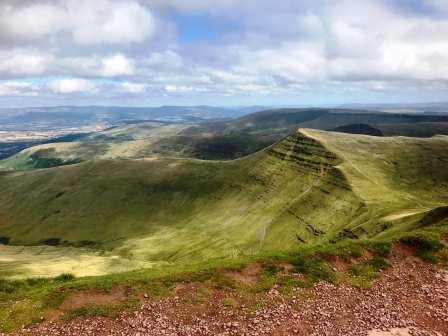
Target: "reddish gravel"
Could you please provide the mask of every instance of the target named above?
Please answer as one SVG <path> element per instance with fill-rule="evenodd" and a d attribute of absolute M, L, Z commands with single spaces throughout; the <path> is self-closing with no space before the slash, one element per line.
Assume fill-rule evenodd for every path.
<path fill-rule="evenodd" d="M 369 289 L 358 289 L 345 286 L 336 286 L 326 283 L 318 283 L 311 289 L 295 288 L 292 296 L 286 299 L 275 289 L 260 297 L 261 307 L 257 310 L 248 308 L 241 304 L 233 308 L 224 307 L 221 300 L 232 293 L 225 291 L 214 291 L 209 299 L 202 303 L 192 303 L 192 294 L 198 288 L 198 284 L 185 285 L 177 291 L 176 296 L 159 301 L 148 300 L 135 312 L 122 314 L 117 319 L 97 318 L 79 319 L 67 324 L 60 322 L 49 322 L 21 331 L 15 335 L 153 335 L 157 336 L 170 335 L 311 335 L 319 336 L 328 335 L 366 335 L 371 336 L 448 335 L 448 272 L 420 262 L 408 257 L 405 261 L 394 261 L 391 268 Z"/>

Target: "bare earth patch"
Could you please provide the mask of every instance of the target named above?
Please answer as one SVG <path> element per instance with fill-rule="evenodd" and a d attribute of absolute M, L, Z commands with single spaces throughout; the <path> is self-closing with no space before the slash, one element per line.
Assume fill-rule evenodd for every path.
<path fill-rule="evenodd" d="M 262 270 L 262 268 L 261 264 L 257 263 L 253 263 L 240 270 L 236 271 L 231 271 L 224 273 L 228 276 L 234 280 L 236 280 L 242 282 L 246 284 L 255 284 L 258 280 L 259 275 Z"/>
<path fill-rule="evenodd" d="M 78 292 L 74 293 L 65 299 L 60 308 L 62 311 L 67 311 L 79 308 L 90 305 L 105 305 L 117 303 L 126 299 L 126 290 L 121 287 L 117 287 L 108 292 L 96 291 L 88 291 Z"/>

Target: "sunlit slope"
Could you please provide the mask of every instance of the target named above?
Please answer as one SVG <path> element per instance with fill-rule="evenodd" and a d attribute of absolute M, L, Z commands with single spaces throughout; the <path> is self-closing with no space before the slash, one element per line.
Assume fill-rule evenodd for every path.
<path fill-rule="evenodd" d="M 435 224 L 436 220 L 420 222 L 420 217 L 434 210 L 448 205 L 448 136 L 438 136 L 431 138 L 385 137 L 377 137 L 310 130 L 301 131 L 306 135 L 311 137 L 323 144 L 326 148 L 340 157 L 343 161 L 338 167 L 348 180 L 353 190 L 370 208 L 379 214 L 383 214 L 378 226 L 370 228 L 353 225 L 347 227 L 362 234 L 364 229 L 370 232 L 380 231 L 387 227 L 407 223 L 403 228 L 407 230 L 422 225 Z M 392 232 L 398 231 L 396 227 Z"/>
<path fill-rule="evenodd" d="M 0 196 L 1 235 L 11 238 L 11 243 L 20 244 L 36 243 L 55 238 L 75 244 L 84 244 L 88 241 L 97 242 L 107 246 L 118 246 L 129 238 L 138 238 L 169 229 L 182 229 L 208 231 L 215 237 L 227 241 L 233 246 L 257 247 L 264 244 L 265 235 L 272 223 L 282 218 L 289 208 L 299 203 L 305 203 L 310 194 L 320 198 L 327 194 L 316 188 L 331 179 L 327 199 L 335 198 L 339 192 L 350 198 L 344 205 L 352 205 L 354 196 L 343 177 L 333 166 L 339 160 L 315 142 L 297 133 L 272 147 L 243 159 L 226 162 L 173 159 L 163 159 L 128 161 L 105 160 L 49 169 L 26 172 L 4 173 L 1 178 L 2 192 Z M 329 212 L 333 202 L 329 202 L 330 208 L 320 210 L 304 204 L 302 212 L 309 211 L 304 220 L 321 215 L 328 220 L 320 220 L 316 225 L 317 231 L 335 220 Z M 307 228 L 294 220 L 294 224 L 305 240 L 314 238 L 314 229 Z M 194 240 L 201 238 L 195 234 Z M 295 235 L 291 241 L 297 242 Z M 184 236 L 180 241 L 189 238 Z"/>
<path fill-rule="evenodd" d="M 193 262 L 219 257 L 293 249 L 299 245 L 319 241 L 335 241 L 340 239 L 392 235 L 423 226 L 445 225 L 448 200 L 448 137 L 437 137 L 429 139 L 385 138 L 335 133 L 303 129 L 276 144 L 252 155 L 233 161 L 207 161 L 183 159 L 102 160 L 48 169 L 23 172 L 5 172 L 0 175 L 0 238 L 14 245 L 60 244 L 57 251 L 58 259 L 66 248 L 72 253 L 79 247 L 80 254 L 87 255 L 80 246 L 107 251 L 92 274 L 170 262 L 188 261 Z M 0 269 L 13 274 L 17 263 L 12 255 L 23 264 L 27 257 L 30 275 L 44 262 L 41 257 L 31 258 L 26 246 L 21 253 L 8 252 L 8 260 L 0 260 Z M 70 262 L 64 260 L 52 273 L 72 271 Z"/>
<path fill-rule="evenodd" d="M 28 148 L 7 159 L 0 161 L 0 169 L 6 170 L 10 169 L 19 170 L 26 170 L 52 167 L 77 163 L 91 160 L 114 159 L 130 159 L 156 155 L 153 149 L 155 144 L 162 139 L 175 136 L 189 126 L 178 124 L 166 124 L 154 122 L 142 123 L 115 127 L 99 132 L 88 134 L 79 138 L 78 141 L 71 142 L 49 143 Z"/>
<path fill-rule="evenodd" d="M 406 135 L 420 137 L 428 137 L 438 134 L 448 134 L 448 116 L 415 115 L 395 114 L 354 110 L 310 108 L 308 109 L 280 109 L 257 112 L 235 119 L 201 123 L 196 125 L 190 124 L 173 124 L 158 122 L 145 122 L 114 127 L 98 132 L 66 136 L 63 142 L 41 145 L 29 148 L 0 162 L 0 170 L 26 170 L 52 167 L 77 163 L 89 160 L 114 159 L 132 159 L 148 157 L 166 157 L 189 158 L 212 160 L 230 160 L 242 157 L 260 150 L 278 141 L 300 127 L 327 130 L 336 130 L 347 133 L 379 135 Z"/>

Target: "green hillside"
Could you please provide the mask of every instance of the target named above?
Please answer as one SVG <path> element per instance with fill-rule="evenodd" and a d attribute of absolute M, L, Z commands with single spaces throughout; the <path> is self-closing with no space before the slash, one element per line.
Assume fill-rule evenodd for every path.
<path fill-rule="evenodd" d="M 72 142 L 49 143 L 28 148 L 4 160 L 0 161 L 0 170 L 24 170 L 46 168 L 71 164 L 92 160 L 139 158 L 155 155 L 152 149 L 155 143 L 162 139 L 172 137 L 178 134 L 190 125 L 174 124 L 167 124 L 152 122 L 141 123 L 110 128 L 106 130 L 85 135 Z"/>
<path fill-rule="evenodd" d="M 73 164 L 90 160 L 117 159 L 157 158 L 161 157 L 194 158 L 208 160 L 230 160 L 242 157 L 258 151 L 280 140 L 298 128 L 302 127 L 351 133 L 392 136 L 400 135 L 422 137 L 429 137 L 439 134 L 448 134 L 448 117 L 442 116 L 396 114 L 353 110 L 310 108 L 312 109 L 280 109 L 257 112 L 232 120 L 213 122 L 205 122 L 197 125 L 185 124 L 171 124 L 155 122 L 147 122 L 115 127 L 99 132 L 73 137 L 76 141 L 46 144 L 28 148 L 0 162 L 0 170 L 24 170 L 44 168 Z"/>
<path fill-rule="evenodd" d="M 392 138 L 344 134 L 302 129 L 272 146 L 246 157 L 230 161 L 208 161 L 191 159 L 153 158 L 134 160 L 98 160 L 48 169 L 17 172 L 3 172 L 0 176 L 0 239 L 10 245 L 1 247 L 0 268 L 8 276 L 49 275 L 70 272 L 80 275 L 99 274 L 180 262 L 195 262 L 221 257 L 256 254 L 265 251 L 287 251 L 308 243 L 377 236 L 390 236 L 424 226 L 445 225 L 448 200 L 448 136 L 423 139 L 398 137 Z"/>

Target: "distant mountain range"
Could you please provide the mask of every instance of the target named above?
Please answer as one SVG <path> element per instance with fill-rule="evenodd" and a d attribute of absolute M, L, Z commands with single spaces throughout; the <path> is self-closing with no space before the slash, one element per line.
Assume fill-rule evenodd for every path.
<path fill-rule="evenodd" d="M 398 113 L 439 114 L 448 114 L 448 102 L 431 102 L 427 103 L 389 103 L 367 104 L 345 104 L 338 107 L 345 108 L 365 110 L 373 110 L 378 111 Z"/>
<path fill-rule="evenodd" d="M 228 108 L 209 106 L 172 106 L 150 107 L 130 107 L 108 106 L 58 106 L 56 107 L 4 108 L 0 109 L 0 130 L 46 130 L 76 127 L 100 123 L 114 125 L 122 123 L 131 123 L 137 121 L 148 121 L 152 120 L 170 122 L 197 122 L 205 120 L 214 120 L 234 118 L 250 113 L 261 111 L 267 107 L 259 106 Z"/>
<path fill-rule="evenodd" d="M 46 140 L 30 142 L 0 143 L 0 160 L 0 169 L 24 170 L 51 167 L 101 159 L 140 159 L 150 157 L 164 157 L 193 158 L 207 160 L 229 160 L 248 155 L 271 145 L 292 133 L 299 128 L 308 128 L 358 134 L 381 136 L 394 136 L 429 137 L 448 134 L 448 115 L 435 115 L 371 112 L 363 110 L 309 108 L 305 109 L 274 109 L 261 111 L 230 119 L 202 119 L 195 123 L 189 122 L 143 121 L 139 119 L 126 121 L 122 124 L 97 131 L 67 133 L 50 137 Z"/>

